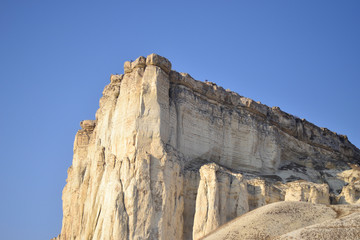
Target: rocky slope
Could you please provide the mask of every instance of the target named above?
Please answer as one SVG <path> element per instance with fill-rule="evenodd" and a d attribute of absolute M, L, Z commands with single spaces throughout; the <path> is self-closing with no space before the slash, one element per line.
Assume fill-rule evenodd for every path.
<path fill-rule="evenodd" d="M 135 62 L 124 62 L 124 74 L 111 76 L 109 85 L 105 87 L 96 116 L 96 120 L 81 121 L 81 128 L 75 136 L 73 165 L 69 168 L 67 183 L 63 191 L 63 225 L 59 239 L 198 239 L 227 222 L 249 211 L 273 202 L 284 201 L 301 201 L 326 204 L 347 203 L 352 204 L 359 203 L 360 194 L 359 175 L 360 151 L 348 141 L 346 136 L 340 135 L 283 112 L 277 107 L 272 108 L 224 89 L 213 83 L 196 81 L 189 75 L 171 70 L 171 63 L 160 55 L 152 54 L 146 57 L 139 57 Z"/>

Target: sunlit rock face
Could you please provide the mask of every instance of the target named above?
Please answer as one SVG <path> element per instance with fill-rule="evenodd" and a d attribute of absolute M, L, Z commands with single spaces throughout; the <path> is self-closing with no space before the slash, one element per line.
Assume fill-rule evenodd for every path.
<path fill-rule="evenodd" d="M 227 240 L 231 239 L 252 240 L 265 240 L 269 239 L 284 240 L 312 240 L 316 239 L 336 240 L 340 239 L 353 240 L 358 240 L 360 235 L 360 205 L 329 205 L 295 201 L 291 202 L 285 201 L 265 205 L 237 218 L 213 231 L 201 239 L 206 240 Z"/>
<path fill-rule="evenodd" d="M 56 239 L 198 239 L 223 224 L 249 211 L 273 202 L 284 201 L 302 201 L 314 203 L 359 203 L 359 173 L 360 151 L 349 142 L 347 138 L 288 114 L 276 107 L 272 108 L 222 88 L 213 83 L 194 80 L 190 75 L 171 70 L 171 62 L 155 53 L 145 57 L 139 57 L 135 62 L 124 62 L 124 74 L 110 76 L 110 84 L 105 87 L 95 119 L 82 121 L 81 128 L 75 136 L 73 164 L 68 171 L 67 183 L 63 191 L 63 223 L 61 233 Z"/>

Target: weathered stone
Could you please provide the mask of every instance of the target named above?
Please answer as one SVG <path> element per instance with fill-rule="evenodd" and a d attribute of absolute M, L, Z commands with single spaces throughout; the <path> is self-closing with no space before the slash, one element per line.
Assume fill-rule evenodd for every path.
<path fill-rule="evenodd" d="M 116 84 L 120 83 L 123 78 L 124 75 L 122 74 L 118 75 L 111 75 L 110 77 L 110 81 L 112 84 Z"/>
<path fill-rule="evenodd" d="M 130 61 L 126 61 L 124 64 L 124 73 L 126 74 L 127 73 L 131 73 L 132 69 L 132 66 L 130 65 L 132 65 Z"/>
<path fill-rule="evenodd" d="M 275 202 L 282 201 L 284 200 L 284 194 L 286 187 L 282 184 L 278 182 L 275 183 L 271 181 L 267 181 L 263 179 L 257 178 L 251 178 L 247 180 L 247 188 L 248 196 L 249 210 L 252 210 L 265 205 L 268 204 Z"/>
<path fill-rule="evenodd" d="M 337 202 L 340 204 L 360 204 L 360 182 L 355 182 L 357 183 L 352 183 L 346 186 L 344 186 L 341 192 L 337 197 Z"/>
<path fill-rule="evenodd" d="M 154 65 L 159 67 L 168 74 L 170 73 L 171 69 L 171 62 L 167 59 L 163 57 L 156 54 L 150 54 L 146 59 L 146 64 L 149 65 Z"/>
<path fill-rule="evenodd" d="M 248 203 L 248 199 L 246 187 L 246 182 L 241 174 L 230 173 L 223 170 L 222 168 L 213 163 L 211 164 L 207 164 L 201 167 L 200 172 L 200 177 L 201 177 L 197 194 L 193 231 L 193 239 L 198 239 L 223 224 L 249 211 Z"/>
<path fill-rule="evenodd" d="M 96 122 L 93 120 L 84 120 L 80 122 L 80 127 L 81 125 L 82 129 L 86 130 L 91 131 L 95 128 Z"/>
<path fill-rule="evenodd" d="M 339 179 L 343 180 L 346 183 L 341 190 L 341 192 L 336 198 L 336 202 L 340 204 L 360 204 L 360 168 L 358 165 L 354 164 L 350 164 L 350 165 L 352 169 L 341 172 L 338 175 Z"/>
<path fill-rule="evenodd" d="M 347 138 L 283 112 L 278 108 L 271 108 L 218 86 L 214 83 L 197 81 L 188 74 L 172 71 L 170 61 L 154 53 L 146 57 L 140 57 L 133 62 L 124 62 L 124 74 L 111 76 L 109 85 L 104 89 L 95 120 L 86 120 L 80 123 L 82 129 L 75 135 L 73 164 L 68 171 L 67 183 L 63 191 L 63 224 L 59 240 L 84 239 L 186 239 L 199 238 L 227 222 L 249 211 L 277 201 L 302 201 L 329 204 L 329 192 L 335 201 L 343 203 L 359 203 L 358 188 L 359 176 L 352 164 L 359 164 L 360 152 Z"/>
<path fill-rule="evenodd" d="M 329 194 L 329 186 L 326 184 L 319 184 L 303 181 L 295 181 L 286 184 L 288 188 L 286 190 L 285 201 L 298 201 L 323 204 L 328 204 L 330 203 Z"/>
<path fill-rule="evenodd" d="M 135 60 L 135 61 L 131 63 L 131 67 L 132 69 L 137 68 L 144 68 L 146 65 L 146 58 L 142 56 L 140 56 L 140 57 Z"/>

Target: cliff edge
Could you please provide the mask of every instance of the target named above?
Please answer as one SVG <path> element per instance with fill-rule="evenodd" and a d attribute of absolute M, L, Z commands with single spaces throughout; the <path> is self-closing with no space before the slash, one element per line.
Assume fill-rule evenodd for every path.
<path fill-rule="evenodd" d="M 325 128 L 320 128 L 309 122 L 286 113 L 275 107 L 271 108 L 218 86 L 214 83 L 197 81 L 188 74 L 172 71 L 170 60 L 155 54 L 124 63 L 124 74 L 111 76 L 109 85 L 105 86 L 95 120 L 81 121 L 81 128 L 75 136 L 73 164 L 68 171 L 67 183 L 63 191 L 63 221 L 61 233 L 57 238 L 62 240 L 79 239 L 199 239 L 220 226 L 252 210 L 273 202 L 286 201 L 299 201 L 317 204 L 360 204 L 360 150 L 350 143 L 346 136 L 337 134 Z"/>

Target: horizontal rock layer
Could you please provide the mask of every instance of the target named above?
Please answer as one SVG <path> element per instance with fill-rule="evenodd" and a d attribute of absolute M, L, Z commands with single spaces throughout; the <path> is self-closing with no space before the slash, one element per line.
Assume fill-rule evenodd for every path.
<path fill-rule="evenodd" d="M 316 126 L 303 119 L 287 114 L 276 107 L 272 108 L 219 87 L 215 83 L 195 81 L 190 75 L 171 71 L 171 62 L 155 53 L 124 64 L 125 74 L 111 76 L 109 85 L 105 87 L 96 116 L 96 120 L 81 121 L 81 128 L 75 136 L 73 165 L 69 168 L 67 183 L 63 191 L 63 223 L 61 233 L 57 239 L 197 239 L 242 214 L 270 203 L 281 201 L 299 201 L 315 203 L 359 203 L 359 173 L 360 151 L 348 141 L 347 137 Z"/>

